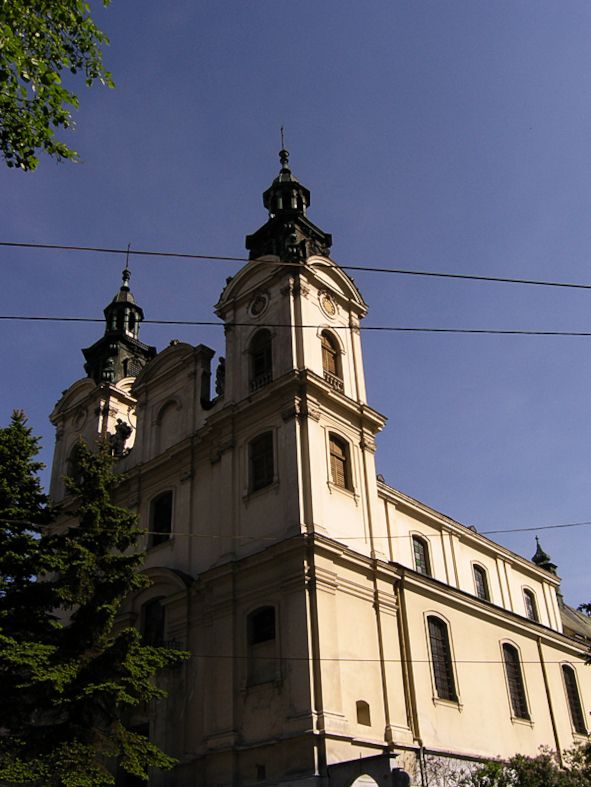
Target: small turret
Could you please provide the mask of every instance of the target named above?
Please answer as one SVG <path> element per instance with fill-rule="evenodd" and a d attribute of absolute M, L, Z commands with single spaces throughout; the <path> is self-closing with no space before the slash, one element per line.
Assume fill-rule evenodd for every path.
<path fill-rule="evenodd" d="M 555 575 L 557 574 L 557 566 L 551 562 L 551 558 L 542 548 L 539 541 L 539 539 L 536 535 L 536 545 L 537 543 L 536 551 L 532 559 L 532 561 L 541 568 Z"/>
<path fill-rule="evenodd" d="M 305 215 L 310 203 L 310 191 L 294 177 L 289 166 L 289 152 L 283 147 L 279 154 L 281 167 L 280 172 L 271 185 L 263 194 L 263 203 L 269 214 L 269 220 L 253 234 L 246 237 L 246 245 L 251 260 L 267 255 L 278 256 L 281 260 L 304 262 L 311 255 L 329 256 L 332 240 L 332 236 L 314 225 Z"/>
<path fill-rule="evenodd" d="M 156 348 L 145 344 L 139 340 L 140 323 L 144 317 L 143 310 L 137 305 L 129 287 L 130 273 L 127 265 L 122 274 L 122 286 L 104 310 L 105 320 L 105 332 L 102 338 L 89 347 L 82 350 L 86 361 L 84 368 L 88 376 L 98 383 L 115 383 L 126 377 L 137 376 L 148 361 L 156 355 Z"/>

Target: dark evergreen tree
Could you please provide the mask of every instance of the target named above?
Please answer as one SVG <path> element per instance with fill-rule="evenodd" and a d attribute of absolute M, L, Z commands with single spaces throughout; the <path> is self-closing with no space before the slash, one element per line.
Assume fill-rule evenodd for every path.
<path fill-rule="evenodd" d="M 76 509 L 62 516 L 63 526 L 58 524 L 51 530 L 25 532 L 31 563 L 11 557 L 0 564 L 3 612 L 0 622 L 0 705 L 2 712 L 0 739 L 0 782 L 46 787 L 97 787 L 115 783 L 110 769 L 115 761 L 124 770 L 145 779 L 150 768 L 170 768 L 174 762 L 147 739 L 127 727 L 125 721 L 129 710 L 141 703 L 164 695 L 153 679 L 158 671 L 187 657 L 178 651 L 144 645 L 136 628 L 116 628 L 115 618 L 126 597 L 148 583 L 140 571 L 144 556 L 134 548 L 140 533 L 135 514 L 113 503 L 112 494 L 118 482 L 112 468 L 113 461 L 106 450 L 92 451 L 80 442 L 74 475 L 67 483 Z M 3 520 L 33 522 L 46 513 L 45 501 L 35 476 L 39 466 L 33 461 L 37 442 L 31 436 L 29 462 L 22 465 L 21 487 L 36 490 L 37 511 L 13 506 Z M 16 612 L 27 597 L 38 600 L 34 623 L 19 630 Z M 10 466 L 9 452 L 2 456 Z M 13 422 L 3 433 L 16 428 Z M 6 471 L 2 462 L 0 476 Z M 24 427 L 22 416 L 18 428 Z"/>

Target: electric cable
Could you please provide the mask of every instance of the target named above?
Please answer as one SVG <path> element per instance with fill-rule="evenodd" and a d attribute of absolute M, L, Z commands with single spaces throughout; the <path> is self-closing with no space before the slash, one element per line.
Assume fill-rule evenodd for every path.
<path fill-rule="evenodd" d="M 352 265 L 334 263 L 339 269 L 364 272 L 450 279 L 465 280 L 481 282 L 513 284 L 591 290 L 591 283 L 567 282 L 510 277 L 489 276 L 388 267 Z M 142 250 L 55 244 L 4 242 L 0 242 L 0 247 L 5 247 L 101 253 L 186 259 L 209 261 L 253 262 L 247 257 L 212 255 L 166 251 Z M 255 262 L 278 266 L 302 267 L 302 263 L 276 260 L 257 259 Z"/>

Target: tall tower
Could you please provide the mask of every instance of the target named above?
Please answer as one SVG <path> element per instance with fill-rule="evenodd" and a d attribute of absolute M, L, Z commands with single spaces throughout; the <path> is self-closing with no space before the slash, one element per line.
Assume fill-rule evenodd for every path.
<path fill-rule="evenodd" d="M 262 196 L 269 215 L 266 224 L 245 239 L 251 260 L 228 282 L 215 309 L 226 325 L 226 377 L 224 409 L 241 402 L 242 424 L 252 423 L 254 438 L 260 431 L 266 436 L 268 485 L 276 487 L 275 505 L 266 499 L 263 512 L 252 496 L 262 488 L 253 463 L 263 447 L 249 441 L 248 472 L 244 474 L 242 496 L 254 499 L 245 524 L 251 537 L 269 538 L 269 528 L 284 529 L 282 534 L 317 531 L 339 539 L 369 553 L 377 553 L 384 547 L 383 528 L 381 512 L 377 511 L 374 454 L 376 433 L 382 429 L 386 419 L 367 405 L 359 325 L 368 308 L 354 282 L 329 256 L 332 237 L 309 220 L 310 191 L 291 174 L 287 150 L 280 150 L 280 173 Z"/>
<path fill-rule="evenodd" d="M 135 440 L 136 418 L 136 400 L 129 394 L 135 378 L 156 353 L 156 348 L 145 344 L 139 340 L 140 324 L 144 317 L 143 310 L 137 305 L 129 286 L 130 272 L 127 265 L 123 272 L 121 287 L 104 310 L 105 328 L 103 336 L 89 347 L 82 350 L 86 362 L 83 367 L 88 376 L 72 384 L 62 395 L 49 418 L 56 428 L 56 443 L 52 469 L 51 492 L 53 499 L 60 499 L 64 493 L 63 477 L 71 471 L 71 457 L 77 441 L 81 436 L 91 447 L 99 439 L 109 440 L 114 455 L 121 456 L 130 450 Z"/>

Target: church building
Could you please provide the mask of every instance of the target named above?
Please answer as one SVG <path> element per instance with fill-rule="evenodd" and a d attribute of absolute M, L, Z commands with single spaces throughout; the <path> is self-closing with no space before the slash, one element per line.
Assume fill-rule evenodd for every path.
<path fill-rule="evenodd" d="M 214 362 L 214 350 L 173 340 L 161 353 L 138 338 L 143 314 L 131 293 L 129 270 L 105 314 L 105 335 L 84 351 L 86 375 L 63 393 L 51 416 L 57 432 L 50 494 L 58 502 L 66 495 L 64 484 L 79 435 L 92 445 L 101 437 L 109 440 L 118 470 L 126 475 L 117 501 L 138 513 L 145 534 L 145 571 L 153 583 L 128 601 L 120 620 L 141 630 L 146 642 L 190 650 L 191 659 L 158 677 L 169 697 L 137 710 L 131 723 L 179 761 L 173 772 L 152 774 L 151 787 L 351 787 L 355 785 L 433 785 L 485 758 L 538 753 L 541 745 L 559 752 L 588 740 L 591 704 L 591 666 L 584 665 L 591 632 L 588 618 L 564 605 L 555 566 L 540 545 L 530 561 L 388 485 L 375 470 L 375 438 L 387 421 L 367 400 L 360 326 L 368 307 L 354 282 L 330 257 L 332 238 L 307 218 L 311 194 L 291 173 L 287 151 L 280 151 L 280 172 L 262 196 L 269 220 L 245 240 L 250 260 L 225 284 L 214 310 L 225 328 L 225 357 Z M 122 777 L 121 787 L 139 783 Z"/>

